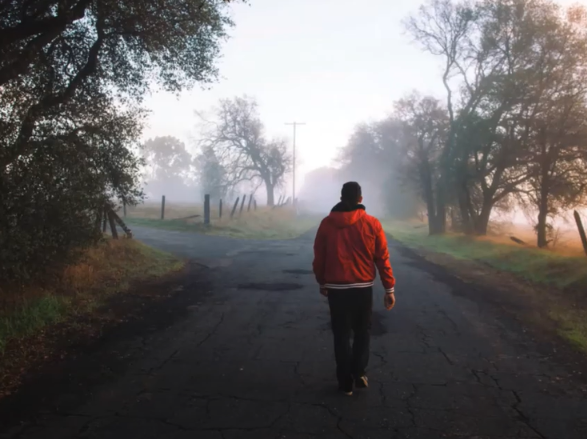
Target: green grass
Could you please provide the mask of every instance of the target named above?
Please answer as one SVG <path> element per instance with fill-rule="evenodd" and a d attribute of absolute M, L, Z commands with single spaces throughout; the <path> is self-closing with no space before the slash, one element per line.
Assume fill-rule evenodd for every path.
<path fill-rule="evenodd" d="M 15 337 L 25 337 L 30 335 L 47 325 L 55 323 L 61 320 L 66 313 L 70 302 L 68 299 L 51 295 L 20 304 L 17 308 L 13 309 L 11 313 L 0 317 L 0 352 L 4 352 L 6 347 L 7 341 Z"/>
<path fill-rule="evenodd" d="M 587 313 L 583 310 L 576 310 L 566 309 L 564 310 L 559 310 L 551 311 L 550 315 L 553 320 L 557 322 L 559 327 L 558 330 L 559 335 L 571 342 L 574 346 L 587 353 Z"/>
<path fill-rule="evenodd" d="M 525 280 L 538 284 L 546 285 L 561 289 L 587 287 L 587 258 L 580 256 L 569 256 L 551 251 L 528 247 L 457 235 L 450 235 L 428 236 L 426 228 L 416 228 L 412 225 L 404 223 L 385 222 L 383 227 L 392 237 L 410 247 L 420 247 L 434 252 L 447 254 L 457 259 L 477 261 L 488 265 L 499 270 L 509 272 Z"/>
<path fill-rule="evenodd" d="M 146 246 L 134 240 L 120 239 L 122 240 L 107 240 L 96 247 L 86 251 L 77 263 L 64 268 L 61 278 L 52 285 L 41 288 L 34 285 L 26 286 L 20 291 L 3 291 L 3 295 L 13 299 L 2 306 L 3 310 L 0 314 L 0 353 L 2 353 L 11 339 L 27 337 L 49 325 L 63 321 L 70 316 L 91 312 L 113 294 L 125 292 L 133 282 L 159 277 L 182 268 L 185 262 L 169 254 Z"/>

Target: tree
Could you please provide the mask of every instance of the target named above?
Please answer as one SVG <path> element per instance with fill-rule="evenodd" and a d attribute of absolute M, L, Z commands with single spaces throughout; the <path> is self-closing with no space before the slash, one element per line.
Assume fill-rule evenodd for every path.
<path fill-rule="evenodd" d="M 274 205 L 274 189 L 281 184 L 292 163 L 291 157 L 288 152 L 286 142 L 279 139 L 267 140 L 264 133 L 264 128 L 258 114 L 256 101 L 249 97 L 245 96 L 232 99 L 221 100 L 218 107 L 215 111 L 215 121 L 206 121 L 201 114 L 200 119 L 204 122 L 200 144 L 201 151 L 212 150 L 225 173 L 226 187 L 231 188 L 243 182 L 261 183 L 266 187 L 268 205 Z"/>
<path fill-rule="evenodd" d="M 219 0 L 162 0 L 155 5 L 140 0 L 35 0 L 25 1 L 8 0 L 0 2 L 0 221 L 0 276 L 7 279 L 24 277 L 47 267 L 48 263 L 71 254 L 71 250 L 95 243 L 95 212 L 107 198 L 119 198 L 131 204 L 140 200 L 139 178 L 140 158 L 132 152 L 141 133 L 144 116 L 141 103 L 146 90 L 155 82 L 170 91 L 178 91 L 195 84 L 215 80 L 217 73 L 214 64 L 226 27 L 231 25 L 224 3 Z"/>
<path fill-rule="evenodd" d="M 547 247 L 551 240 L 550 232 L 554 231 L 550 221 L 560 215 L 561 211 L 584 205 L 587 200 L 587 183 L 585 179 L 587 154 L 587 109 L 584 104 L 580 108 L 570 109 L 563 106 L 554 107 L 546 114 L 542 120 L 536 121 L 536 130 L 533 145 L 534 158 L 529 165 L 531 172 L 531 177 L 522 194 L 523 203 L 528 203 L 537 213 L 537 219 L 535 225 L 537 236 L 537 244 L 539 248 Z"/>
<path fill-rule="evenodd" d="M 456 139 L 460 126 L 458 115 L 474 109 L 477 103 L 477 94 L 470 92 L 473 86 L 467 81 L 469 87 L 468 98 L 463 99 L 463 108 L 459 110 L 455 108 L 457 98 L 452 81 L 457 76 L 463 76 L 468 78 L 467 70 L 472 67 L 475 58 L 469 55 L 472 47 L 471 34 L 475 19 L 475 9 L 469 2 L 455 3 L 450 0 L 429 0 L 427 4 L 421 6 L 417 15 L 408 18 L 405 23 L 407 30 L 424 49 L 433 55 L 443 57 L 442 82 L 446 91 L 446 102 L 449 118 L 449 128 L 443 148 L 439 155 L 438 178 L 435 190 L 435 201 L 436 211 L 434 231 L 443 234 L 446 230 L 446 213 L 449 193 L 454 182 L 453 164 L 451 160 L 454 153 Z"/>
<path fill-rule="evenodd" d="M 447 92 L 447 105 L 450 124 L 446 144 L 441 155 L 441 173 L 437 204 L 442 207 L 446 202 L 446 194 L 453 189 L 465 232 L 485 235 L 493 207 L 516 194 L 530 178 L 526 164 L 530 158 L 530 127 L 545 102 L 543 85 L 552 78 L 556 64 L 549 55 L 560 26 L 560 8 L 552 1 L 499 0 L 474 3 L 464 2 L 455 3 L 449 0 L 432 0 L 407 22 L 408 29 L 427 51 L 442 57 L 444 67 L 442 79 Z"/>
<path fill-rule="evenodd" d="M 214 151 L 211 147 L 206 147 L 201 153 L 197 155 L 194 161 L 196 168 L 198 183 L 203 195 L 208 194 L 215 199 L 220 199 L 225 197 L 228 193 L 225 170 L 219 161 Z"/>
<path fill-rule="evenodd" d="M 347 144 L 342 151 L 340 161 L 342 166 L 340 172 L 341 176 L 346 180 L 358 180 L 365 188 L 365 194 L 371 194 L 369 198 L 378 200 L 384 207 L 385 213 L 397 218 L 412 217 L 416 212 L 418 205 L 415 194 L 411 191 L 411 187 L 402 180 L 403 174 L 402 168 L 405 162 L 402 152 L 403 134 L 401 122 L 393 118 L 388 118 L 376 122 L 359 124 L 351 135 Z M 372 209 L 376 210 L 376 205 Z"/>
<path fill-rule="evenodd" d="M 143 147 L 143 151 L 145 162 L 149 169 L 148 187 L 153 191 L 163 194 L 170 191 L 176 192 L 185 190 L 189 185 L 191 168 L 193 159 L 186 149 L 185 144 L 178 139 L 170 136 L 165 136 L 148 140 Z"/>
<path fill-rule="evenodd" d="M 561 211 L 579 206 L 587 201 L 587 183 L 585 179 L 587 154 L 587 35 L 585 29 L 587 22 L 587 15 L 584 9 L 576 8 L 569 10 L 568 21 L 560 20 L 555 30 L 549 34 L 546 66 L 549 74 L 542 84 L 543 96 L 543 105 L 538 109 L 530 127 L 531 136 L 530 143 L 532 158 L 528 166 L 531 177 L 521 197 L 523 204 L 531 206 L 537 213 L 536 223 L 537 245 L 541 248 L 548 246 L 553 228 L 551 222 Z"/>
<path fill-rule="evenodd" d="M 402 170 L 404 178 L 417 188 L 421 195 L 427 210 L 430 235 L 443 232 L 444 222 L 443 215 L 445 214 L 443 208 L 438 206 L 438 198 L 436 193 L 439 187 L 440 171 L 440 158 L 446 143 L 449 126 L 449 120 L 446 109 L 442 107 L 437 99 L 430 97 L 421 97 L 416 93 L 398 101 L 395 106 L 395 114 L 403 132 L 402 153 L 406 159 Z M 443 201 L 449 201 L 446 193 Z"/>

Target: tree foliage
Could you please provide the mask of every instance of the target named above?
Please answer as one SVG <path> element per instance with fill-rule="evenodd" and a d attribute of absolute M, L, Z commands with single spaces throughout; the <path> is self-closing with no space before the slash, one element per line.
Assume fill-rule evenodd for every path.
<path fill-rule="evenodd" d="M 428 0 L 416 14 L 406 20 L 406 28 L 421 48 L 439 59 L 442 67 L 439 79 L 445 87 L 443 101 L 413 95 L 397 102 L 392 118 L 403 122 L 405 133 L 403 143 L 408 165 L 403 168 L 427 205 L 431 234 L 446 231 L 448 212 L 453 212 L 453 223 L 469 234 L 486 234 L 491 215 L 496 209 L 509 208 L 516 202 L 536 212 L 538 244 L 542 248 L 548 244 L 547 232 L 554 217 L 563 210 L 584 203 L 587 142 L 585 123 L 587 112 L 587 15 L 581 6 L 565 10 L 552 0 L 486 0 L 478 1 Z"/>
<path fill-rule="evenodd" d="M 450 127 L 445 146 L 445 161 L 441 164 L 445 174 L 452 177 L 443 181 L 444 191 L 454 193 L 465 231 L 469 233 L 486 234 L 491 213 L 495 206 L 523 190 L 531 180 L 535 181 L 534 151 L 536 143 L 536 123 L 547 110 L 562 102 L 558 97 L 564 87 L 580 84 L 586 64 L 585 35 L 565 17 L 558 5 L 550 1 L 501 0 L 480 2 L 473 5 L 465 2 L 455 3 L 445 0 L 433 0 L 423 7 L 418 17 L 409 21 L 408 27 L 419 42 L 428 50 L 442 57 L 447 67 L 443 79 L 451 76 L 452 86 L 445 80 Z M 584 103 L 585 94 L 583 89 L 576 95 Z M 454 98 L 456 94 L 459 102 L 455 112 Z M 453 41 L 454 45 L 447 45 L 445 41 Z M 467 23 L 460 27 L 453 23 Z"/>
<path fill-rule="evenodd" d="M 206 120 L 200 115 L 204 125 L 201 133 L 200 148 L 203 153 L 207 151 L 213 153 L 223 174 L 225 188 L 232 188 L 244 182 L 264 185 L 267 193 L 267 203 L 271 206 L 275 204 L 274 194 L 275 188 L 282 184 L 286 174 L 290 169 L 292 161 L 287 149 L 287 143 L 280 139 L 267 139 L 264 132 L 264 127 L 260 119 L 256 101 L 249 97 L 245 96 L 232 99 L 221 100 L 214 112 L 213 120 Z"/>
<path fill-rule="evenodd" d="M 145 164 L 148 171 L 146 177 L 146 191 L 152 194 L 164 195 L 167 193 L 173 193 L 177 195 L 182 194 L 187 194 L 192 185 L 192 173 L 193 159 L 191 155 L 187 150 L 185 144 L 175 137 L 168 136 L 151 139 L 145 142 L 142 149 Z"/>
<path fill-rule="evenodd" d="M 403 125 L 398 119 L 389 118 L 384 120 L 368 124 L 358 124 L 345 147 L 342 151 L 340 177 L 346 180 L 357 180 L 362 182 L 366 196 L 370 199 L 375 199 L 385 207 L 385 213 L 398 218 L 412 217 L 418 209 L 418 204 L 411 190 L 411 186 L 406 185 L 402 168 L 406 165 L 407 161 L 403 153 L 404 138 Z M 376 210 L 373 205 L 372 210 Z"/>
<path fill-rule="evenodd" d="M 167 90 L 178 91 L 196 83 L 213 81 L 217 74 L 214 63 L 227 26 L 231 25 L 221 0 L 161 0 L 153 3 L 136 0 L 32 0 L 28 1 L 4 0 L 0 5 L 0 278 L 21 278 L 32 275 L 53 261 L 71 254 L 72 249 L 91 244 L 97 235 L 95 224 L 96 208 L 107 199 L 118 198 L 132 204 L 141 198 L 139 180 L 140 156 L 136 154 L 144 117 L 140 102 L 153 81 Z"/>
<path fill-rule="evenodd" d="M 205 147 L 194 159 L 196 170 L 197 180 L 201 191 L 201 195 L 209 194 L 214 199 L 218 200 L 226 197 L 229 190 L 227 186 L 227 179 L 226 171 L 220 162 L 213 148 L 211 147 Z"/>

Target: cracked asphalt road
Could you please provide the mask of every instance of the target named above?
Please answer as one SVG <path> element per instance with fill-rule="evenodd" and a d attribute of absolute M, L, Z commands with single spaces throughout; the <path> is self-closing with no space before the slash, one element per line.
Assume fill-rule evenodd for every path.
<path fill-rule="evenodd" d="M 95 386 L 82 404 L 67 404 L 67 394 L 40 411 L 33 421 L 0 433 L 0 439 L 68 438 L 275 439 L 322 438 L 326 439 L 433 438 L 537 438 L 570 439 L 587 437 L 587 394 L 577 366 L 554 354 L 550 344 L 534 338 L 517 323 L 475 295 L 478 290 L 449 277 L 433 274 L 425 263 L 393 243 L 390 252 L 397 279 L 397 307 L 390 313 L 383 310 L 381 286 L 377 286 L 369 376 L 372 387 L 349 398 L 337 394 L 327 302 L 318 293 L 310 268 L 312 256 L 312 234 L 290 241 L 257 242 L 137 228 L 134 236 L 151 245 L 193 259 L 204 268 L 205 283 L 187 282 L 184 287 L 185 315 L 164 328 L 123 341 L 108 342 L 104 349 L 129 351 L 128 367 Z M 87 373 L 82 366 L 74 375 Z"/>

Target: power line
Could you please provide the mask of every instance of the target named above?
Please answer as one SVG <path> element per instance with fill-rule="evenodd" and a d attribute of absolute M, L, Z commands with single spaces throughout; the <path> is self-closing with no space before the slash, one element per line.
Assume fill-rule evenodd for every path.
<path fill-rule="evenodd" d="M 297 122 L 295 121 L 291 123 L 286 123 L 286 125 L 290 125 L 293 126 L 293 192 L 292 197 L 293 203 L 296 203 L 296 132 L 297 126 L 305 125 L 305 123 Z"/>

